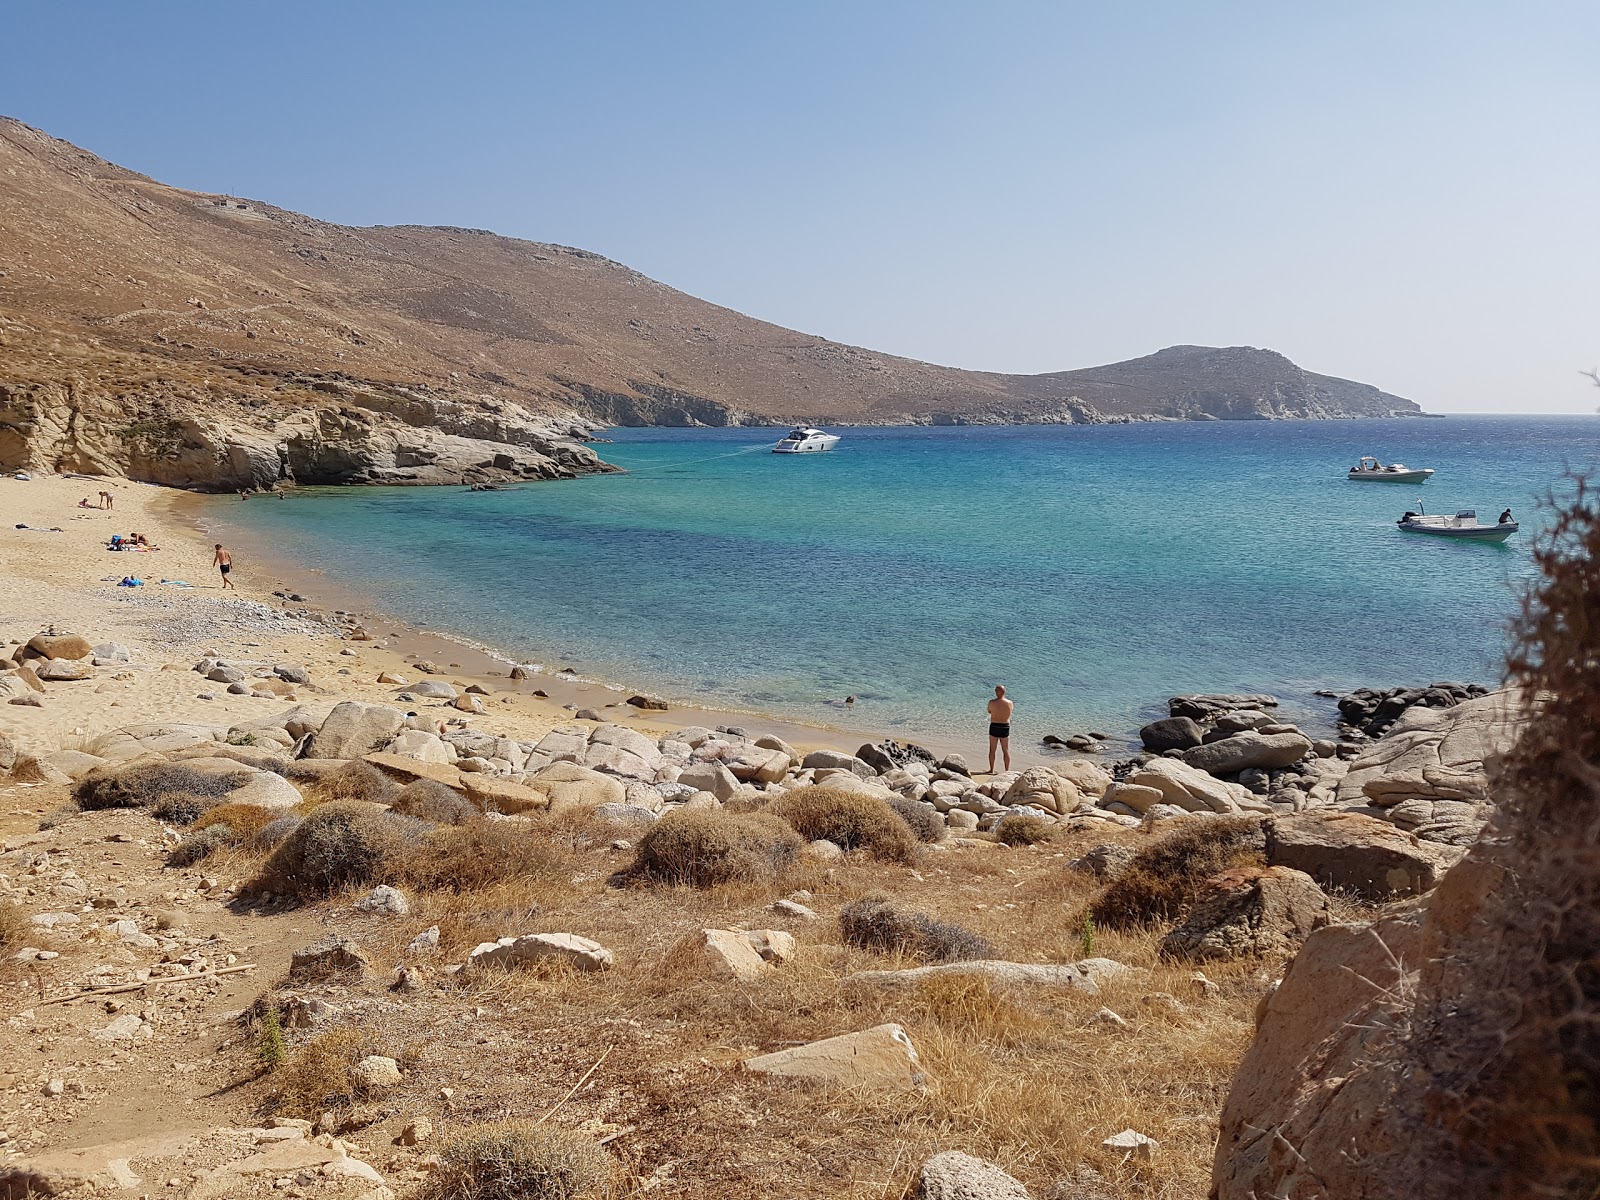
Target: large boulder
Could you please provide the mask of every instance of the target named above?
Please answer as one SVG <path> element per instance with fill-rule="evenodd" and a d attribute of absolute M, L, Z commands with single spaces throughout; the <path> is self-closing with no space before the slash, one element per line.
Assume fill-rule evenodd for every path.
<path fill-rule="evenodd" d="M 845 1034 L 747 1059 L 744 1068 L 758 1074 L 790 1077 L 845 1086 L 895 1090 L 921 1089 L 927 1081 L 912 1043 L 904 1029 L 896 1024 L 884 1024 L 858 1032 Z"/>
<path fill-rule="evenodd" d="M 387 753 L 434 763 L 446 764 L 455 762 L 458 756 L 454 747 L 433 733 L 421 729 L 407 728 L 401 730 L 386 747 Z"/>
<path fill-rule="evenodd" d="M 583 765 L 595 770 L 642 780 L 651 780 L 661 764 L 661 754 L 655 742 L 637 731 L 615 724 L 602 724 L 594 729 L 589 738 L 581 759 Z"/>
<path fill-rule="evenodd" d="M 31 638 L 26 645 L 25 657 L 49 660 L 78 660 L 92 658 L 94 646 L 85 638 L 75 634 L 40 633 Z"/>
<path fill-rule="evenodd" d="M 1460 856 L 1459 850 L 1426 842 L 1384 821 L 1358 813 L 1334 810 L 1315 810 L 1274 817 L 1266 822 L 1268 862 L 1307 873 L 1324 887 L 1353 893 L 1369 901 L 1385 901 L 1419 894 L 1431 890 Z"/>
<path fill-rule="evenodd" d="M 1311 933 L 1331 922 L 1329 900 L 1311 877 L 1305 873 L 1280 866 L 1236 868 L 1209 879 L 1183 921 L 1164 938 L 1161 951 L 1167 956 L 1195 960 L 1228 959 L 1242 957 L 1285 957 L 1294 953 Z"/>
<path fill-rule="evenodd" d="M 1140 738 L 1145 749 L 1156 754 L 1162 754 L 1170 750 L 1184 751 L 1201 745 L 1205 732 L 1195 720 L 1186 716 L 1164 718 L 1147 724 L 1140 729 Z"/>
<path fill-rule="evenodd" d="M 1183 752 L 1183 762 L 1216 776 L 1232 775 L 1251 768 L 1272 769 L 1286 767 L 1300 761 L 1312 753 L 1312 742 L 1301 734 L 1292 732 L 1266 734 L 1253 731 L 1242 731 L 1220 740 L 1200 745 Z"/>
<path fill-rule="evenodd" d="M 854 755 L 832 750 L 823 749 L 810 752 L 804 758 L 801 765 L 805 768 L 816 769 L 827 768 L 849 770 L 864 779 L 873 779 L 878 774 L 870 765 Z"/>
<path fill-rule="evenodd" d="M 718 762 L 694 763 L 680 772 L 677 782 L 681 785 L 711 794 L 724 803 L 740 793 L 741 783 L 727 767 Z"/>
<path fill-rule="evenodd" d="M 1149 761 L 1128 775 L 1126 782 L 1160 791 L 1166 803 L 1191 811 L 1208 811 L 1222 813 L 1236 813 L 1245 809 L 1255 810 L 1270 809 L 1242 786 L 1217 779 L 1206 772 L 1179 760 L 1168 758 L 1157 758 Z"/>
<path fill-rule="evenodd" d="M 294 808 L 304 799 L 294 785 L 280 775 L 265 771 L 251 773 L 248 782 L 226 794 L 222 802 L 229 804 L 246 804 L 270 810 L 286 810 Z"/>
<path fill-rule="evenodd" d="M 387 705 L 345 700 L 335 706 L 324 723 L 311 738 L 304 753 L 305 758 L 358 758 L 378 750 L 396 736 L 406 719 L 403 712 Z"/>
<path fill-rule="evenodd" d="M 1111 774 L 1096 763 L 1079 757 L 1052 764 L 1051 769 L 1060 777 L 1071 782 L 1086 799 L 1100 799 L 1113 782 Z"/>
<path fill-rule="evenodd" d="M 1031 806 L 1062 815 L 1075 811 L 1082 801 L 1082 794 L 1074 783 L 1058 775 L 1049 767 L 1038 766 L 1026 769 L 1006 791 L 1002 803 L 1009 806 Z"/>
<path fill-rule="evenodd" d="M 1240 1064 L 1222 1112 L 1211 1194 L 1219 1200 L 1243 1200 L 1271 1196 L 1396 1198 L 1435 1195 L 1425 1184 L 1432 1167 L 1425 1160 L 1373 1190 L 1383 1176 L 1350 1147 L 1379 1151 L 1395 1167 L 1414 1160 L 1402 1098 L 1417 1099 L 1426 1082 L 1422 1072 L 1399 1073 L 1391 1047 L 1401 1037 L 1422 947 L 1422 910 L 1407 906 L 1370 925 L 1332 924 L 1311 934 L 1260 1011 L 1256 1036 Z"/>
<path fill-rule="evenodd" d="M 526 781 L 528 787 L 543 793 L 549 798 L 549 807 L 553 810 L 572 807 L 589 807 L 604 803 L 623 803 L 626 797 L 626 788 L 621 780 L 577 764 L 568 762 L 555 762 L 541 769 Z"/>
<path fill-rule="evenodd" d="M 85 748 L 87 752 L 111 761 L 126 761 L 148 754 L 169 755 L 195 746 L 222 740 L 226 731 L 218 727 L 176 723 L 153 723 L 125 727 L 106 732 L 91 740 Z"/>
<path fill-rule="evenodd" d="M 552 792 L 533 786 L 478 773 L 467 773 L 460 776 L 461 788 L 469 798 L 485 811 L 512 814 L 549 808 L 556 804 Z M 586 800 L 569 803 L 587 804 Z M 557 786 L 552 782 L 552 790 Z"/>
<path fill-rule="evenodd" d="M 1339 807 L 1398 810 L 1387 818 L 1414 830 L 1424 839 L 1462 844 L 1470 841 L 1492 810 L 1487 768 L 1510 748 L 1525 722 L 1521 693 L 1508 689 L 1447 708 L 1415 707 L 1406 710 L 1385 735 L 1352 761 L 1338 788 L 1336 803 Z M 1441 801 L 1472 807 L 1440 812 L 1430 806 Z"/>
<path fill-rule="evenodd" d="M 79 681 L 92 679 L 96 673 L 91 660 L 83 659 L 73 659 L 56 658 L 36 664 L 36 673 L 39 679 L 49 682 Z"/>

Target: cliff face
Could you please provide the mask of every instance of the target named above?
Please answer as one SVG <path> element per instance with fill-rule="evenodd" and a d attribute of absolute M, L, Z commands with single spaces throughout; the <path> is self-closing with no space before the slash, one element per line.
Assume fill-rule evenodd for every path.
<path fill-rule="evenodd" d="M 777 327 L 695 299 L 592 253 L 454 228 L 340 227 L 255 201 L 169 188 L 17 122 L 0 117 L 0 373 L 3 466 L 91 458 L 122 470 L 163 471 L 209 486 L 231 486 L 268 460 L 226 447 L 265 442 L 296 472 L 318 479 L 464 479 L 469 468 L 515 477 L 594 468 L 595 459 L 573 443 L 588 420 L 620 424 L 1081 422 L 1099 420 L 1364 416 L 1417 412 L 1413 403 L 1358 384 L 1311 374 L 1267 350 L 1180 347 L 1103 368 L 1030 376 L 961 371 L 888 355 Z M 139 423 L 170 423 L 183 434 L 120 445 L 118 431 Z M 172 462 L 152 452 L 157 442 L 173 446 Z"/>

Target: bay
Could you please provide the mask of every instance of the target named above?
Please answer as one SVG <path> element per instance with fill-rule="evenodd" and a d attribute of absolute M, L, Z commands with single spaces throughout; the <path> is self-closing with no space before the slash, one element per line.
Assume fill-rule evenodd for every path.
<path fill-rule="evenodd" d="M 214 500 L 206 515 L 341 581 L 399 618 L 494 645 L 509 655 L 720 706 L 928 734 L 970 732 L 994 683 L 1004 683 L 1018 702 L 1018 740 L 1097 729 L 1120 733 L 1163 711 L 1166 696 L 1183 691 L 1264 691 L 1283 696 L 1287 715 L 1326 721 L 1332 709 L 1315 690 L 1499 679 L 1506 624 L 1532 576 L 1530 545 L 1549 515 L 1537 505 L 1571 469 L 1592 471 L 1600 457 L 1600 419 L 1577 417 L 1457 417 L 1376 421 L 1161 423 L 1104 426 L 848 428 L 834 453 L 785 457 L 767 453 L 781 430 L 614 430 L 601 453 L 629 473 L 480 493 L 454 488 L 306 489 L 284 504 Z M 1501 548 L 1399 533 L 1393 521 L 1420 500 L 1430 513 L 1474 506 L 1487 521 L 1510 505 L 1524 530 Z M 1438 470 L 1425 485 L 1350 483 L 1343 474 L 1364 453 Z"/>

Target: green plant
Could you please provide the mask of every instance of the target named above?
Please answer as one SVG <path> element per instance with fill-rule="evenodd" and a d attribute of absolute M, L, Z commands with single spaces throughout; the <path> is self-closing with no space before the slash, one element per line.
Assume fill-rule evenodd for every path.
<path fill-rule="evenodd" d="M 262 1030 L 257 1047 L 257 1060 L 268 1074 L 276 1070 L 286 1061 L 287 1053 L 277 1007 L 268 1007 L 262 1022 Z"/>
<path fill-rule="evenodd" d="M 246 732 L 230 735 L 227 739 L 227 744 L 240 747 L 253 746 L 256 742 L 256 738 L 253 733 Z"/>
<path fill-rule="evenodd" d="M 933 963 L 990 958 L 996 953 L 988 941 L 976 933 L 956 924 L 939 920 L 926 914 L 898 906 L 886 897 L 876 896 L 851 902 L 841 909 L 839 919 L 844 941 L 866 948 L 909 954 Z"/>
<path fill-rule="evenodd" d="M 421 1192 L 425 1200 L 584 1200 L 601 1195 L 611 1175 L 611 1164 L 603 1149 L 587 1136 L 534 1122 L 500 1122 L 472 1127 L 454 1136 L 441 1149 L 438 1166 L 431 1172 Z"/>
<path fill-rule="evenodd" d="M 881 798 L 848 790 L 823 786 L 793 788 L 765 810 L 788 823 L 807 840 L 827 840 L 846 850 L 862 848 L 876 858 L 887 861 L 911 862 L 917 853 L 917 839 L 904 819 Z"/>
<path fill-rule="evenodd" d="M 803 842 L 790 825 L 766 813 L 735 814 L 714 810 L 682 810 L 663 817 L 641 837 L 636 859 L 628 874 L 663 882 L 704 887 L 735 881 L 751 882 L 780 875 L 796 862 Z"/>
<path fill-rule="evenodd" d="M 1095 926 L 1093 916 L 1086 910 L 1082 918 L 1080 929 L 1080 950 L 1082 959 L 1094 957 L 1095 945 Z"/>

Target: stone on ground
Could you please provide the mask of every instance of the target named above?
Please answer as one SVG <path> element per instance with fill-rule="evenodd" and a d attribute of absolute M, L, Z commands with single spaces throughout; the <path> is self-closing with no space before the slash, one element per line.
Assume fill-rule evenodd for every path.
<path fill-rule="evenodd" d="M 593 972 L 608 969 L 616 962 L 612 952 L 597 942 L 570 933 L 553 933 L 500 938 L 497 942 L 479 944 L 471 953 L 466 964 L 469 968 L 494 967 L 513 968 L 547 962 L 561 963 L 581 972 Z"/>
<path fill-rule="evenodd" d="M 1311 933 L 1332 921 L 1328 898 L 1309 875 L 1284 866 L 1237 868 L 1211 878 L 1183 921 L 1162 940 L 1163 954 L 1200 961 L 1244 957 L 1278 957 L 1293 954 Z"/>
<path fill-rule="evenodd" d="M 922 1163 L 912 1200 L 1030 1200 L 1030 1194 L 1023 1184 L 993 1164 L 959 1151 L 943 1151 Z"/>
<path fill-rule="evenodd" d="M 806 1079 L 822 1083 L 909 1091 L 923 1087 L 928 1082 L 909 1037 L 900 1025 L 884 1024 L 863 1031 L 841 1035 L 745 1060 L 744 1067 L 754 1073 Z"/>

